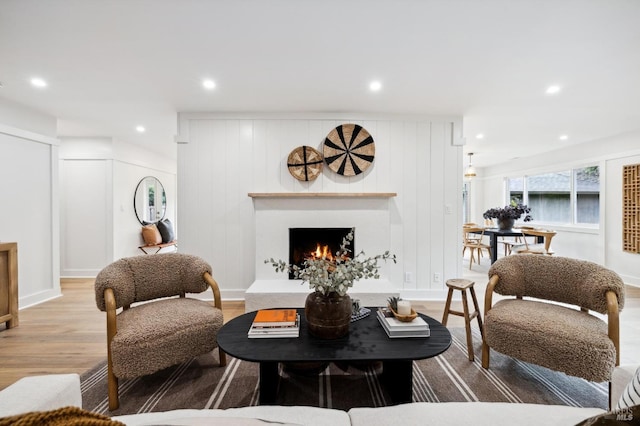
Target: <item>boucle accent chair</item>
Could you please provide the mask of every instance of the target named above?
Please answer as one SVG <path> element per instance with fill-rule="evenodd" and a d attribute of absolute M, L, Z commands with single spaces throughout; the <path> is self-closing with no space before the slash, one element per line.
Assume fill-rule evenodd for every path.
<path fill-rule="evenodd" d="M 120 259 L 105 267 L 97 276 L 95 282 L 96 305 L 99 309 L 106 312 L 107 322 L 108 388 L 110 410 L 118 409 L 118 379 L 128 379 L 147 375 L 211 351 L 217 347 L 217 333 L 223 324 L 222 304 L 218 285 L 212 276 L 212 267 L 200 257 L 177 253 L 133 257 Z M 212 289 L 214 303 L 187 297 L 186 293 L 200 293 Z M 219 349 L 220 366 L 226 365 L 226 355 Z"/>
<path fill-rule="evenodd" d="M 490 357 L 490 348 L 512 357 L 594 382 L 610 381 L 615 366 L 619 365 L 620 356 L 619 335 L 619 313 L 624 305 L 624 283 L 616 273 L 595 263 L 562 257 L 526 255 L 502 257 L 490 267 L 488 274 L 490 278 L 485 295 L 485 313 L 482 366 L 489 369 Z M 498 294 L 517 297 L 504 299 L 492 305 L 492 299 L 494 291 Z M 590 310 L 608 316 L 606 321 L 588 312 Z M 568 306 L 548 301 L 572 305 Z M 524 297 L 539 299 L 530 300 Z"/>

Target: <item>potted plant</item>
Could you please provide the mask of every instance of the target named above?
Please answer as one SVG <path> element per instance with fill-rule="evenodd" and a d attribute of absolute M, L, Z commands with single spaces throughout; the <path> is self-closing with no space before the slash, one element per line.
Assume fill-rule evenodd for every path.
<path fill-rule="evenodd" d="M 383 254 L 365 258 L 363 250 L 354 256 L 349 255 L 351 251 L 347 248 L 349 241 L 353 241 L 354 228 L 344 237 L 339 249 L 335 254 L 317 257 L 310 254 L 304 261 L 302 267 L 288 264 L 282 260 L 267 259 L 264 263 L 271 263 L 277 272 L 293 272 L 295 278 L 308 282 L 313 292 L 309 294 L 305 302 L 305 315 L 310 333 L 318 337 L 331 339 L 344 336 L 348 331 L 352 308 L 351 300 L 347 293 L 355 281 L 365 278 L 379 278 L 378 271 L 378 261 L 391 259 L 396 264 L 396 256 L 387 251 Z"/>
<path fill-rule="evenodd" d="M 520 219 L 525 214 L 523 221 L 528 222 L 534 219 L 529 214 L 531 210 L 527 205 L 513 203 L 503 207 L 497 207 L 489 209 L 483 213 L 483 218 L 488 219 L 497 219 L 499 230 L 508 230 L 512 228 L 516 220 Z"/>

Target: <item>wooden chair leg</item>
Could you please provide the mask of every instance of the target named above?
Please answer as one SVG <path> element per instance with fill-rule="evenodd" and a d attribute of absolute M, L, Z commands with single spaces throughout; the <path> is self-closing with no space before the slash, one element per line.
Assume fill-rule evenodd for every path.
<path fill-rule="evenodd" d="M 471 247 L 470 250 L 470 255 L 469 268 L 471 271 L 472 264 L 474 260 L 474 254 L 475 248 Z"/>
<path fill-rule="evenodd" d="M 221 348 L 217 348 L 219 349 L 219 356 L 220 366 L 226 366 L 227 362 L 226 358 L 226 354 Z"/>
<path fill-rule="evenodd" d="M 108 382 L 108 388 L 109 410 L 111 411 L 115 410 L 119 407 L 118 384 L 118 378 L 113 374 L 112 367 L 111 363 L 109 361 L 108 366 L 108 370 L 107 374 Z"/>
<path fill-rule="evenodd" d="M 483 337 L 482 350 L 482 367 L 486 369 L 488 369 L 490 364 L 490 349 L 486 342 L 484 338 Z"/>

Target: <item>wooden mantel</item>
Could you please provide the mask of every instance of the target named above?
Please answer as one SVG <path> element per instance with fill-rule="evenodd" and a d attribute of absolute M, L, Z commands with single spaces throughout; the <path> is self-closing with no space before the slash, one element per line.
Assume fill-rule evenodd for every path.
<path fill-rule="evenodd" d="M 324 192 L 276 192 L 274 193 L 248 193 L 248 196 L 252 198 L 389 198 L 394 197 L 398 194 L 394 192 L 384 193 L 373 192 L 359 193 L 346 193 Z"/>

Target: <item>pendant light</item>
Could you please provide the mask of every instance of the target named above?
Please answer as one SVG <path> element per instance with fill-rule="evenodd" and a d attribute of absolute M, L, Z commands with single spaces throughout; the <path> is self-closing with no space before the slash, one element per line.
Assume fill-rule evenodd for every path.
<path fill-rule="evenodd" d="M 464 177 L 468 179 L 472 179 L 476 176 L 476 172 L 474 167 L 473 167 L 471 158 L 473 154 L 474 153 L 469 153 L 469 163 L 466 169 L 465 170 Z"/>

